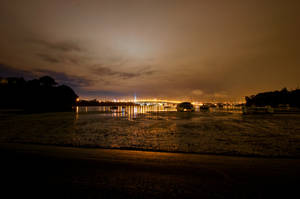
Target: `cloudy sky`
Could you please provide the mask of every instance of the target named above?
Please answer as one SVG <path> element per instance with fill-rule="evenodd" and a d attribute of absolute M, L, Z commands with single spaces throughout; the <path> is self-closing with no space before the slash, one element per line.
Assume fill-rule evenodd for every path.
<path fill-rule="evenodd" d="M 284 87 L 291 89 L 297 88 L 300 83 L 300 3 L 296 0 L 253 0 L 249 1 L 235 0 L 98 0 L 0 0 L 0 76 L 22 76 L 29 78 L 50 75 L 60 82 L 71 86 L 82 97 L 110 97 L 133 96 L 135 92 L 138 97 L 148 97 L 177 99 L 220 100 L 237 100 L 257 92 L 280 89 Z"/>

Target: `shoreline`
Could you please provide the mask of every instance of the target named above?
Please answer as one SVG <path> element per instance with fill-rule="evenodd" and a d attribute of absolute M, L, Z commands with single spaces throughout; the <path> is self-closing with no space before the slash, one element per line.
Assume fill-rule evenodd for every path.
<path fill-rule="evenodd" d="M 22 196 L 38 197 L 79 198 L 180 198 L 186 197 L 191 198 L 248 198 L 281 197 L 300 195 L 297 191 L 297 183 L 300 176 L 299 168 L 300 164 L 300 159 L 284 159 L 256 158 L 191 154 L 137 151 L 109 149 L 97 149 L 17 144 L 2 144 L 0 146 L 0 152 L 3 162 L 1 166 L 1 175 L 6 183 L 4 190 L 10 190 L 14 194 Z"/>
<path fill-rule="evenodd" d="M 98 146 L 84 145 L 78 146 L 70 144 L 63 145 L 57 144 L 36 143 L 32 142 L 28 142 L 24 143 L 20 142 L 0 142 L 0 149 L 4 146 L 14 145 L 35 146 L 41 146 L 56 147 L 65 148 L 84 149 L 105 150 L 115 150 L 126 151 L 147 152 L 151 152 L 177 154 L 183 154 L 204 155 L 211 156 L 232 157 L 251 158 L 272 159 L 291 159 L 300 160 L 300 156 L 272 156 L 262 155 L 253 154 L 245 155 L 247 154 L 226 153 L 221 153 L 199 152 L 195 152 L 189 151 L 191 152 L 181 151 L 175 151 L 148 149 L 129 147 L 104 147 Z"/>

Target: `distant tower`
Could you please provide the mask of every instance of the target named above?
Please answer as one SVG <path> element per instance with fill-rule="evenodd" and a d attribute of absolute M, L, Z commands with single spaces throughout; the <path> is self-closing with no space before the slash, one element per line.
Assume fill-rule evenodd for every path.
<path fill-rule="evenodd" d="M 136 102 L 136 92 L 134 95 L 134 102 Z"/>

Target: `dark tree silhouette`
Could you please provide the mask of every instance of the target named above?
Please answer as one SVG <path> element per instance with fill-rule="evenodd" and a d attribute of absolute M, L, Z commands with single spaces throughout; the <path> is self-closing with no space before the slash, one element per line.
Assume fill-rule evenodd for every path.
<path fill-rule="evenodd" d="M 44 76 L 40 78 L 39 81 L 41 86 L 45 86 L 52 87 L 56 85 L 57 85 L 57 84 L 54 79 L 49 76 Z"/>
<path fill-rule="evenodd" d="M 258 95 L 253 95 L 249 97 L 245 97 L 246 102 L 246 106 L 253 106 L 251 105 L 258 106 L 265 106 L 269 105 L 273 107 L 277 107 L 281 105 L 288 105 L 292 107 L 296 107 L 300 108 L 300 89 L 289 91 L 285 88 L 284 88 L 280 91 L 267 92 L 261 93 L 256 94 Z"/>
<path fill-rule="evenodd" d="M 69 87 L 65 85 L 56 86 L 57 84 L 54 79 L 48 76 L 44 76 L 39 79 L 30 80 L 26 82 L 23 78 L 0 78 L 0 91 L 1 95 L 0 100 L 0 108 L 14 108 L 23 109 L 27 111 L 37 112 L 54 111 L 65 111 L 72 110 L 72 108 L 76 103 L 77 96 L 75 92 Z"/>

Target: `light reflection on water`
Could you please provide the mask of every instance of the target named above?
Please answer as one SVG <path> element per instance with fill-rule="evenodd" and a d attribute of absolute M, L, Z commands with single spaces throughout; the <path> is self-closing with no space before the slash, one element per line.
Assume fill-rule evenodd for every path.
<path fill-rule="evenodd" d="M 201 111 L 197 110 L 191 113 L 185 112 L 176 112 L 174 107 L 168 108 L 153 106 L 136 106 L 102 107 L 76 107 L 76 113 L 58 113 L 22 114 L 6 116 L 0 119 L 0 142 L 31 143 L 81 147 L 123 148 L 128 149 L 161 151 L 184 152 L 207 153 L 215 154 L 276 156 L 300 157 L 300 115 L 293 114 L 283 115 L 243 115 L 239 112 L 235 110 L 217 109 L 212 109 L 209 111 Z"/>
<path fill-rule="evenodd" d="M 79 113 L 106 113 L 106 115 L 110 115 L 113 117 L 125 117 L 129 120 L 137 118 L 138 114 L 142 114 L 154 112 L 165 112 L 176 111 L 176 106 L 172 106 L 172 107 L 169 106 L 167 107 L 159 105 L 143 105 L 139 106 L 114 106 L 116 107 L 108 106 L 96 106 L 84 107 L 80 107 L 76 107 L 77 118 Z"/>
<path fill-rule="evenodd" d="M 177 112 L 176 107 L 176 105 L 166 106 L 161 105 L 157 104 L 158 105 L 151 105 L 129 106 L 114 106 L 116 107 L 108 106 L 86 106 L 80 107 L 76 107 L 77 118 L 79 113 L 106 113 L 106 115 L 110 115 L 113 117 L 127 117 L 128 120 L 135 119 L 138 115 L 142 114 L 160 112 Z M 195 106 L 195 112 L 218 112 L 237 113 L 241 113 L 241 108 L 211 108 L 208 110 L 200 110 L 200 106 Z"/>

